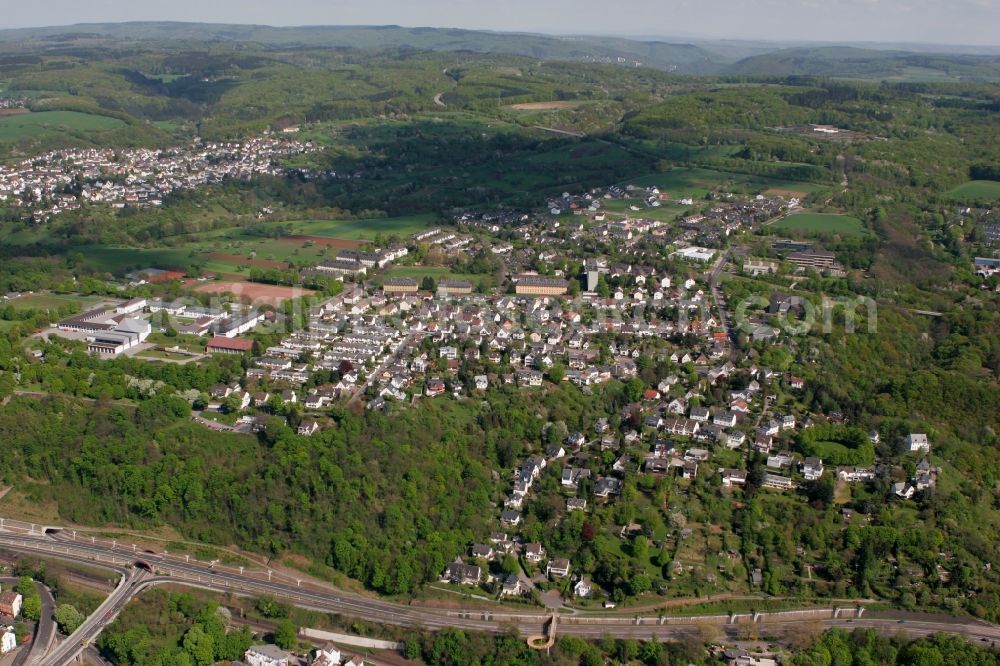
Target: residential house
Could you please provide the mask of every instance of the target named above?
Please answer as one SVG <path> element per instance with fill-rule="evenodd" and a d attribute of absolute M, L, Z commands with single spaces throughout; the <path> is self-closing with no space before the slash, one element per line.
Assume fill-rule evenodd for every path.
<path fill-rule="evenodd" d="M 738 418 L 736 413 L 731 411 L 727 411 L 725 412 L 720 412 L 715 415 L 713 419 L 713 423 L 719 426 L 732 428 L 737 424 Z"/>
<path fill-rule="evenodd" d="M 557 558 L 549 561 L 547 566 L 546 573 L 549 577 L 556 578 L 561 578 L 569 575 L 570 569 L 570 560 L 563 558 Z"/>
<path fill-rule="evenodd" d="M 9 590 L 0 594 L 0 614 L 15 618 L 20 614 L 23 600 L 21 595 L 17 592 Z"/>
<path fill-rule="evenodd" d="M 479 566 L 465 564 L 460 559 L 456 559 L 456 561 L 448 565 L 442 577 L 442 582 L 449 582 L 466 585 L 478 585 L 480 581 L 482 572 Z"/>
<path fill-rule="evenodd" d="M 491 545 L 485 544 L 474 544 L 471 549 L 471 557 L 478 559 L 483 559 L 487 561 L 491 561 L 495 558 L 495 553 Z"/>
<path fill-rule="evenodd" d="M 581 510 L 582 511 L 586 510 L 587 503 L 587 499 L 575 498 L 569 498 L 567 501 L 567 511 L 570 512 L 577 510 Z"/>
<path fill-rule="evenodd" d="M 503 578 L 500 595 L 503 596 L 518 596 L 525 592 L 517 575 L 509 574 Z"/>
<path fill-rule="evenodd" d="M 689 418 L 694 421 L 706 423 L 710 417 L 710 412 L 708 408 L 700 406 L 691 406 L 689 414 Z"/>
<path fill-rule="evenodd" d="M 501 513 L 501 524 L 508 527 L 514 527 L 520 525 L 521 521 L 521 516 L 517 511 L 511 510 L 507 510 Z"/>
<path fill-rule="evenodd" d="M 340 666 L 342 657 L 340 650 L 334 645 L 330 643 L 316 650 L 313 655 L 311 666 Z"/>
<path fill-rule="evenodd" d="M 813 481 L 821 478 L 824 471 L 823 463 L 822 460 L 816 457 L 807 457 L 802 464 L 802 472 L 806 481 Z"/>
<path fill-rule="evenodd" d="M 565 487 L 576 488 L 578 485 L 580 480 L 591 476 L 591 470 L 584 468 L 574 468 L 566 467 L 562 470 L 561 485 Z"/>
<path fill-rule="evenodd" d="M 720 471 L 722 479 L 722 485 L 725 487 L 730 487 L 734 485 L 743 485 L 746 483 L 748 476 L 748 472 L 744 470 L 725 468 Z"/>
<path fill-rule="evenodd" d="M 540 563 L 544 558 L 545 554 L 544 549 L 540 543 L 533 542 L 524 545 L 524 560 L 534 563 Z"/>
<path fill-rule="evenodd" d="M 930 452 L 930 445 L 928 437 L 926 434 L 918 433 L 907 435 L 906 442 L 906 450 L 910 452 L 922 452 L 926 454 Z"/>
<path fill-rule="evenodd" d="M 792 462 L 792 457 L 786 452 L 769 455 L 766 461 L 766 467 L 774 469 L 783 469 L 791 466 Z"/>
<path fill-rule="evenodd" d="M 765 476 L 763 482 L 763 487 L 781 490 L 786 490 L 795 488 L 794 483 L 790 478 L 783 476 L 767 473 Z"/>
<path fill-rule="evenodd" d="M 310 436 L 320 429 L 319 425 L 315 420 L 309 419 L 304 419 L 299 425 L 297 429 L 297 434 L 304 436 Z"/>
<path fill-rule="evenodd" d="M 585 577 L 581 577 L 574 585 L 573 590 L 574 596 L 584 598 L 590 597 L 592 593 L 592 584 L 589 578 Z"/>
<path fill-rule="evenodd" d="M 874 467 L 864 467 L 846 466 L 838 468 L 837 473 L 838 478 L 846 482 L 851 483 L 873 480 L 876 475 Z"/>
<path fill-rule="evenodd" d="M 594 489 L 594 493 L 596 497 L 605 499 L 613 495 L 621 494 L 623 484 L 620 480 L 613 477 L 603 477 L 596 482 Z"/>
<path fill-rule="evenodd" d="M 9 626 L 4 629 L 2 636 L 0 636 L 0 654 L 6 654 L 17 648 L 17 639 L 13 627 Z"/>
<path fill-rule="evenodd" d="M 292 658 L 290 654 L 274 645 L 265 644 L 252 646 L 245 651 L 243 661 L 249 666 L 288 666 Z"/>

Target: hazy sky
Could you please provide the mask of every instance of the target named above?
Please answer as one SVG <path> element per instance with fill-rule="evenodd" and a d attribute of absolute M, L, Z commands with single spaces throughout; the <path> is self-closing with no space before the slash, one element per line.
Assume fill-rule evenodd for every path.
<path fill-rule="evenodd" d="M 110 22 L 144 20 L 171 20 L 286 25 L 385 24 L 564 33 L 639 35 L 681 35 L 748 39 L 905 42 L 1000 45 L 1000 0 L 614 0 L 300 0 L 87 0 L 42 0 L 38 2 L 7 2 L 0 16 L 0 27 L 63 25 L 80 22 Z"/>

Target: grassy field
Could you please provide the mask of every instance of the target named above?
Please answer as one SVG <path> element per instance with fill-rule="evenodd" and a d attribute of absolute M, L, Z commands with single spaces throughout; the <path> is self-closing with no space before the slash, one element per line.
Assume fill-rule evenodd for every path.
<path fill-rule="evenodd" d="M 945 193 L 945 196 L 951 199 L 964 201 L 981 200 L 1000 200 L 1000 182 L 984 180 L 973 180 L 965 183 Z"/>
<path fill-rule="evenodd" d="M 475 286 L 484 281 L 491 285 L 495 282 L 492 275 L 478 274 L 467 274 L 455 273 L 446 267 L 399 266 L 390 269 L 384 275 L 385 278 L 396 277 L 408 277 L 420 280 L 426 277 L 431 277 L 436 281 L 442 279 L 460 279 L 469 281 Z"/>
<path fill-rule="evenodd" d="M 863 236 L 869 233 L 859 219 L 846 215 L 804 212 L 790 215 L 776 222 L 773 227 L 776 231 L 812 235 L 828 235 L 837 234 L 845 236 Z"/>
<path fill-rule="evenodd" d="M 402 217 L 349 220 L 316 220 L 296 221 L 291 224 L 295 234 L 323 236 L 353 240 L 371 240 L 378 234 L 388 235 L 395 234 L 404 238 L 439 223 L 435 215 L 414 215 Z"/>
<path fill-rule="evenodd" d="M 782 180 L 699 168 L 676 168 L 628 180 L 621 184 L 631 184 L 639 186 L 655 186 L 667 193 L 674 199 L 689 197 L 696 199 L 703 198 L 708 192 L 718 188 L 723 190 L 740 188 L 760 192 L 770 189 L 786 189 L 809 194 L 828 189 L 827 185 L 806 182 Z"/>
<path fill-rule="evenodd" d="M 104 298 L 95 296 L 64 295 L 58 294 L 29 294 L 9 301 L 10 305 L 19 310 L 25 310 L 29 309 L 42 310 L 60 307 L 75 303 L 83 309 L 93 306 L 105 300 Z"/>
<path fill-rule="evenodd" d="M 181 269 L 194 263 L 194 259 L 189 251 L 180 249 L 161 249 L 157 250 L 100 246 L 87 246 L 79 248 L 88 264 L 96 269 L 116 273 L 145 268 L 175 269 Z"/>
<path fill-rule="evenodd" d="M 124 121 L 104 116 L 68 111 L 45 111 L 0 118 L 0 141 L 15 141 L 25 138 L 31 138 L 68 132 L 84 132 L 117 129 L 125 125 Z"/>

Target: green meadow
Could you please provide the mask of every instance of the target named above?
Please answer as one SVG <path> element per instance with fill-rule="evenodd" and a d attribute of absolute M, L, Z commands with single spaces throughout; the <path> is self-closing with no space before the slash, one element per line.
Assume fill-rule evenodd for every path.
<path fill-rule="evenodd" d="M 0 118 L 0 141 L 15 141 L 26 138 L 35 138 L 70 132 L 83 132 L 111 130 L 125 126 L 124 121 L 106 116 L 69 111 L 46 111 L 42 112 L 22 114 Z"/>

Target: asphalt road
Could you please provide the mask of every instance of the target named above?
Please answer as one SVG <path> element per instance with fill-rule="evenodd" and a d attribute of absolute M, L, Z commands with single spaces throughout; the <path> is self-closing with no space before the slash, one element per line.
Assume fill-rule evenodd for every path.
<path fill-rule="evenodd" d="M 203 563 L 178 561 L 159 554 L 141 553 L 134 555 L 126 548 L 57 538 L 0 533 L 0 547 L 25 552 L 43 553 L 56 558 L 93 564 L 97 562 L 126 570 L 139 556 L 156 569 L 157 575 L 134 568 L 127 579 L 87 621 L 80 631 L 49 655 L 42 664 L 56 666 L 83 649 L 82 641 L 91 642 L 135 594 L 152 585 L 171 583 L 248 596 L 269 595 L 308 609 L 346 614 L 377 623 L 434 630 L 449 627 L 488 632 L 503 632 L 515 627 L 524 636 L 544 633 L 548 615 L 533 611 L 507 610 L 446 610 L 409 606 L 284 580 L 267 580 L 258 573 L 245 575 L 222 570 Z M 817 623 L 824 627 L 871 628 L 884 633 L 905 633 L 918 636 L 939 632 L 958 634 L 978 643 L 1000 642 L 1000 627 L 970 619 L 914 614 L 907 615 L 866 613 L 861 617 L 834 619 L 831 610 L 820 614 L 802 611 L 762 614 L 759 623 L 770 631 L 791 631 Z M 606 636 L 669 640 L 679 640 L 699 635 L 704 624 L 715 624 L 731 638 L 735 638 L 741 626 L 724 616 L 683 617 L 633 616 L 625 614 L 582 614 L 560 617 L 558 633 L 596 638 Z M 745 615 L 740 620 L 745 623 L 751 619 Z M 855 615 L 853 607 L 846 612 Z"/>
<path fill-rule="evenodd" d="M 50 651 L 44 658 L 37 662 L 42 666 L 60 666 L 67 664 L 95 641 L 105 626 L 113 622 L 119 612 L 143 587 L 142 583 L 152 575 L 144 569 L 131 569 L 115 590 L 84 622 L 72 635 Z"/>

